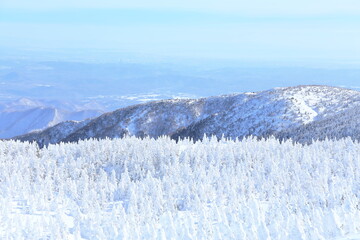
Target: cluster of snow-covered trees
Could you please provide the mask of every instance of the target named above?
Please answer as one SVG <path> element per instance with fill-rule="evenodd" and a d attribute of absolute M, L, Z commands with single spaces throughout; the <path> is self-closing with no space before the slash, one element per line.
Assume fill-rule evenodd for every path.
<path fill-rule="evenodd" d="M 0 142 L 0 238 L 7 239 L 184 239 L 333 239 L 360 233 L 360 144 L 348 139 L 318 142 L 305 146 L 288 142 L 281 143 L 273 138 L 260 141 L 254 138 L 248 138 L 241 141 L 230 141 L 205 138 L 202 142 L 194 143 L 187 139 L 176 142 L 166 137 L 156 139 L 128 137 L 122 139 L 81 141 L 77 143 L 52 145 L 40 150 L 36 144 L 7 141 Z"/>
<path fill-rule="evenodd" d="M 283 131 L 274 134 L 278 139 L 291 139 L 294 141 L 308 144 L 318 140 L 333 139 L 333 140 L 350 137 L 355 141 L 360 141 L 360 118 L 358 117 L 360 114 L 360 107 L 356 106 L 346 110 L 334 115 L 331 115 L 321 120 L 312 122 L 308 124 L 303 125 L 293 128 L 289 128 Z"/>

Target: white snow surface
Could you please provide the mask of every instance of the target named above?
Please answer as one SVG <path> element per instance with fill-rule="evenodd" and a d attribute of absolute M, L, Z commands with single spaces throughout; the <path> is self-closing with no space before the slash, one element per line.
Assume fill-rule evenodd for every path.
<path fill-rule="evenodd" d="M 290 100 L 293 104 L 292 111 L 294 112 L 298 112 L 299 117 L 304 123 L 308 123 L 314 121 L 318 117 L 323 118 L 336 113 L 340 112 L 349 108 L 353 106 L 360 106 L 360 99 L 359 92 L 353 90 L 334 87 L 318 86 L 300 86 L 298 87 L 292 87 L 283 89 L 283 97 Z"/>
<path fill-rule="evenodd" d="M 212 138 L 194 143 L 187 140 L 176 142 L 164 136 L 158 139 L 127 137 L 121 139 L 88 140 L 76 143 L 51 145 L 40 150 L 36 144 L 7 141 L 0 141 L 0 239 L 260 239 L 339 239 L 360 239 L 360 157 L 360 144 L 348 139 L 317 142 L 307 146 L 290 142 L 280 143 L 274 138 L 259 141 L 254 138 L 248 138 L 241 141 L 229 141 Z"/>

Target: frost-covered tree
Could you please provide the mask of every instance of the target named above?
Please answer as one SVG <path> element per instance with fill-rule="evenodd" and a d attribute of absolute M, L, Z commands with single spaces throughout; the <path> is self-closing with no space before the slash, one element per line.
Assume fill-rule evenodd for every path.
<path fill-rule="evenodd" d="M 133 136 L 122 139 L 88 140 L 70 144 L 51 145 L 40 150 L 35 144 L 6 141 L 0 142 L 0 238 L 52 239 L 67 238 L 94 239 L 301 239 L 331 239 L 359 233 L 360 229 L 360 157 L 360 144 L 349 138 L 337 140 L 316 141 L 310 145 L 297 144 L 290 141 L 279 141 L 273 137 L 263 141 L 253 137 L 234 141 L 209 137 L 195 143 L 187 139 L 176 142 L 167 137 L 138 139 Z"/>

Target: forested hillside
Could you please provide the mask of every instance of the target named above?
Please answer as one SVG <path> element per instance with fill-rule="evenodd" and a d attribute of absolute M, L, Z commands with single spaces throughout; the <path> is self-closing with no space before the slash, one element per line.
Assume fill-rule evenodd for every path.
<path fill-rule="evenodd" d="M 327 139 L 339 139 L 349 137 L 356 141 L 360 141 L 360 107 L 356 106 L 347 110 L 331 116 L 327 117 L 322 120 L 313 122 L 299 127 L 291 128 L 285 130 L 278 133 L 276 133 L 276 137 L 282 140 L 291 139 L 296 142 L 305 143 L 309 144 L 316 140 L 321 141 Z"/>
<path fill-rule="evenodd" d="M 360 92 L 342 88 L 323 86 L 298 86 L 296 87 L 280 88 L 254 93 L 245 93 L 196 99 L 177 99 L 157 101 L 128 107 L 104 114 L 99 117 L 86 122 L 65 122 L 43 131 L 23 135 L 15 138 L 24 141 L 36 141 L 41 147 L 52 143 L 67 142 L 75 142 L 81 140 L 93 138 L 101 139 L 106 138 L 121 138 L 125 136 L 136 136 L 142 138 L 147 136 L 155 138 L 165 135 L 174 139 L 185 138 L 189 137 L 196 140 L 202 139 L 204 135 L 231 138 L 242 138 L 247 136 L 268 137 L 274 135 L 283 138 L 289 138 L 300 139 L 296 132 L 304 132 L 313 127 L 317 126 L 316 131 L 308 131 L 307 139 L 322 139 L 326 136 L 333 138 L 337 136 L 349 136 L 359 140 L 360 138 L 357 134 L 359 128 L 352 118 L 351 122 L 355 127 L 347 135 L 336 131 L 346 131 L 349 117 L 342 118 L 342 115 L 351 116 L 355 109 L 360 107 Z M 333 121 L 327 119 L 335 119 L 344 130 L 339 129 L 333 125 Z M 324 127 L 332 131 L 321 131 Z"/>

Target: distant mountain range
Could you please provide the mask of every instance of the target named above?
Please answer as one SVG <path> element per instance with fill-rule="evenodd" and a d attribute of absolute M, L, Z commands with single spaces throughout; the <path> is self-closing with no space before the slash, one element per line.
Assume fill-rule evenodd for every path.
<path fill-rule="evenodd" d="M 81 121 L 85 119 L 97 117 L 103 113 L 101 110 L 93 109 L 84 109 L 78 108 L 74 105 L 63 102 L 52 101 L 48 102 L 33 100 L 26 98 L 22 98 L 20 99 L 0 104 L 0 138 L 9 138 L 36 130 L 41 130 L 50 127 L 67 120 L 72 120 Z"/>
<path fill-rule="evenodd" d="M 360 112 L 360 92 L 336 87 L 309 85 L 274 89 L 266 91 L 228 95 L 197 99 L 162 100 L 131 106 L 107 113 L 91 120 L 77 122 L 71 121 L 63 122 L 42 131 L 34 132 L 14 138 L 23 141 L 35 141 L 41 146 L 62 142 L 72 142 L 84 139 L 95 138 L 118 138 L 128 135 L 143 137 L 147 136 L 156 138 L 162 135 L 167 135 L 175 139 L 188 137 L 196 140 L 201 138 L 205 135 L 214 135 L 218 137 L 239 138 L 252 135 L 262 137 L 267 137 L 273 135 L 281 139 L 293 139 L 300 142 L 307 143 L 315 139 L 351 137 L 355 139 L 360 139 L 360 120 L 356 120 Z"/>

